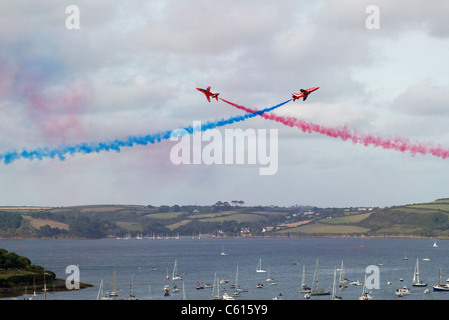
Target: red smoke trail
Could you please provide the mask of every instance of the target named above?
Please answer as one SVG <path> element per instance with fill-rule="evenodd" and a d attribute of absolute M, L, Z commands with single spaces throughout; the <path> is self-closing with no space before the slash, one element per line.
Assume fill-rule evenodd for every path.
<path fill-rule="evenodd" d="M 67 137 L 73 136 L 82 137 L 83 133 L 83 127 L 79 119 L 79 115 L 83 112 L 87 101 L 91 99 L 92 91 L 89 87 L 79 84 L 74 84 L 67 88 L 56 90 L 49 90 L 44 84 L 28 81 L 25 85 L 21 96 L 24 100 L 24 104 L 28 113 L 29 118 L 41 131 L 46 139 L 51 142 L 66 143 Z"/>
<path fill-rule="evenodd" d="M 84 135 L 81 117 L 86 107 L 93 97 L 93 90 L 90 86 L 76 82 L 68 83 L 67 74 L 71 73 L 57 57 L 38 56 L 32 58 L 25 54 L 19 54 L 15 52 L 15 48 L 10 48 L 6 45 L 1 47 L 0 54 L 0 101 L 10 101 L 23 109 L 23 113 L 27 118 L 28 123 L 36 127 L 48 142 L 55 143 L 63 143 L 74 137 L 80 138 Z M 20 46 L 19 52 L 33 50 L 33 44 L 25 47 Z"/>
<path fill-rule="evenodd" d="M 409 139 L 397 137 L 396 138 L 388 139 L 367 134 L 354 130 L 349 130 L 346 126 L 337 128 L 327 127 L 291 117 L 280 116 L 270 113 L 263 113 L 260 116 L 266 119 L 276 121 L 288 126 L 298 128 L 304 132 L 313 133 L 313 132 L 323 134 L 335 138 L 339 138 L 344 141 L 351 141 L 355 144 L 357 143 L 366 146 L 372 145 L 376 147 L 381 147 L 385 149 L 390 149 L 405 152 L 409 151 L 412 156 L 419 154 L 425 155 L 428 154 L 445 159 L 449 157 L 449 149 L 445 149 L 438 145 L 436 146 L 430 143 L 414 142 L 409 141 Z M 249 113 L 253 113 L 257 111 L 231 102 L 220 98 L 224 102 L 229 104 L 239 109 Z"/>

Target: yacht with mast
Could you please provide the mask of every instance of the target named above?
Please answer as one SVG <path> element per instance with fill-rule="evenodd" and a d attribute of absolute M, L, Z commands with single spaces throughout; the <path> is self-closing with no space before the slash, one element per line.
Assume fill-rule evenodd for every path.
<path fill-rule="evenodd" d="M 334 300 L 342 300 L 342 297 L 336 295 L 336 272 L 337 270 L 335 266 L 334 273 L 333 286 L 332 295 L 331 299 Z"/>
<path fill-rule="evenodd" d="M 305 279 L 305 265 L 303 265 L 302 277 L 301 288 L 299 292 L 300 293 L 310 293 L 311 289 L 311 288 L 307 286 Z"/>
<path fill-rule="evenodd" d="M 267 271 L 264 269 L 262 269 L 262 259 L 260 259 L 258 265 L 256 269 L 256 272 L 260 273 L 264 273 Z"/>
<path fill-rule="evenodd" d="M 113 290 L 112 292 L 108 292 L 107 295 L 107 296 L 115 298 L 118 297 L 118 293 L 116 291 L 116 271 L 114 268 L 114 279 Z"/>
<path fill-rule="evenodd" d="M 449 285 L 448 283 L 444 284 L 441 284 L 441 268 L 439 268 L 438 271 L 438 285 L 433 286 L 433 291 L 449 291 Z"/>
<path fill-rule="evenodd" d="M 220 282 L 217 276 L 217 272 L 215 272 L 213 285 L 212 292 L 212 300 L 220 300 L 220 291 L 219 286 Z"/>
<path fill-rule="evenodd" d="M 172 280 L 174 281 L 178 280 L 182 280 L 182 277 L 178 274 L 177 267 L 177 259 L 175 259 L 175 262 L 172 276 Z"/>
<path fill-rule="evenodd" d="M 427 285 L 427 283 L 425 283 L 420 279 L 419 266 L 419 260 L 417 257 L 417 259 L 414 272 L 413 278 L 412 285 L 416 287 L 426 287 Z"/>
<path fill-rule="evenodd" d="M 365 280 L 363 284 L 362 294 L 360 298 L 359 296 L 359 300 L 374 300 L 373 296 L 371 296 L 370 292 L 367 291 L 366 284 L 366 274 L 365 276 Z"/>
<path fill-rule="evenodd" d="M 343 261 L 342 261 L 340 270 L 339 283 L 339 288 L 341 289 L 346 288 L 349 281 L 345 276 L 345 270 Z"/>
<path fill-rule="evenodd" d="M 238 265 L 237 263 L 236 274 L 234 288 L 234 293 L 233 291 L 232 296 L 240 296 L 242 291 L 239 286 L 238 283 Z"/>
<path fill-rule="evenodd" d="M 312 287 L 310 293 L 310 295 L 329 295 L 330 293 L 331 292 L 320 287 L 319 286 L 319 267 L 318 269 L 319 264 L 319 260 L 317 257 L 316 265 L 313 278 Z"/>

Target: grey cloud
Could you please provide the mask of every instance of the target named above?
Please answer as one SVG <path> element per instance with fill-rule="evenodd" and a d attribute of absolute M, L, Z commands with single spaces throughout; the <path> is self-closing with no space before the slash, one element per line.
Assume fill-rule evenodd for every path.
<path fill-rule="evenodd" d="M 429 79 L 424 81 L 421 81 L 407 88 L 407 90 L 399 94 L 397 98 L 393 101 L 392 109 L 409 115 L 432 116 L 446 115 L 449 114 L 449 87 L 433 84 Z"/>

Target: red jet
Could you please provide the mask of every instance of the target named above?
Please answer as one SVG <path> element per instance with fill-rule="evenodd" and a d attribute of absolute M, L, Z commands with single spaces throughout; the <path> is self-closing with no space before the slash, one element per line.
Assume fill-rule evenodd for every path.
<path fill-rule="evenodd" d="M 300 89 L 301 93 L 293 93 L 292 95 L 293 101 L 302 97 L 304 102 L 306 100 L 309 94 L 318 89 L 320 88 L 318 87 L 312 87 L 314 88 L 304 89 Z"/>
<path fill-rule="evenodd" d="M 201 92 L 205 94 L 206 97 L 209 102 L 211 101 L 210 98 L 216 98 L 217 102 L 218 101 L 218 97 L 219 93 L 213 93 L 210 91 L 211 89 L 210 85 L 205 91 L 205 89 L 197 88 L 196 89 Z"/>

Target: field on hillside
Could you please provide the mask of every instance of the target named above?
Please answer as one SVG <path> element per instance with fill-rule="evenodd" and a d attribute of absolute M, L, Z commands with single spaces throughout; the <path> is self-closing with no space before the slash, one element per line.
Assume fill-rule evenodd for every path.
<path fill-rule="evenodd" d="M 323 208 L 307 207 L 302 209 L 277 207 L 248 207 L 233 205 L 224 206 L 222 201 L 210 206 L 177 206 L 107 205 L 92 205 L 68 207 L 6 207 L 0 208 L 0 237 L 11 237 L 84 238 L 107 237 L 143 234 L 175 234 L 188 235 L 201 233 L 206 234 L 217 234 L 231 236 L 239 236 L 243 232 L 258 236 L 392 236 L 419 237 L 434 237 L 449 238 L 449 199 L 440 199 L 427 203 L 419 203 L 383 208 L 367 208 L 359 210 L 352 208 Z"/>
<path fill-rule="evenodd" d="M 318 235 L 328 234 L 329 235 L 341 235 L 346 234 L 350 235 L 357 234 L 362 234 L 370 231 L 370 229 L 356 226 L 342 225 L 337 225 L 325 224 L 319 222 L 308 224 L 302 226 L 286 229 L 277 232 L 281 234 L 290 233 L 297 233 L 311 235 L 315 234 Z"/>

